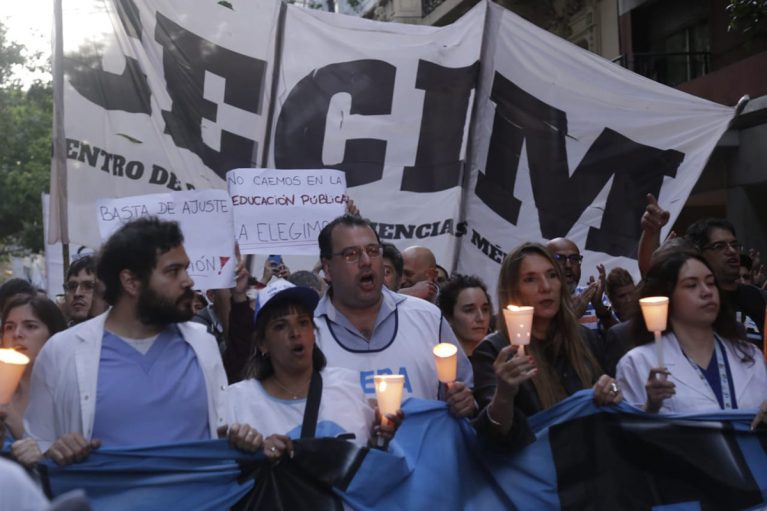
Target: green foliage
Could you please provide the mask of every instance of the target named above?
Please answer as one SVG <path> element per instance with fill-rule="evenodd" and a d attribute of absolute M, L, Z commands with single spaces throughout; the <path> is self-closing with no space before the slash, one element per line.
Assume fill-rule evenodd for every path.
<path fill-rule="evenodd" d="M 25 60 L 22 54 L 23 47 L 16 43 L 7 41 L 7 30 L 0 22 L 0 88 L 8 85 L 13 71 L 13 67 L 19 65 L 24 64 Z"/>
<path fill-rule="evenodd" d="M 17 66 L 30 64 L 22 53 L 23 47 L 7 40 L 5 28 L 0 25 L 0 253 L 19 250 L 41 251 L 43 247 L 43 238 L 41 202 L 41 193 L 48 190 L 51 155 L 52 105 L 52 88 L 50 83 L 36 82 L 25 90 L 13 74 Z"/>
<path fill-rule="evenodd" d="M 734 31 L 739 29 L 743 32 L 748 32 L 757 30 L 764 27 L 759 27 L 760 23 L 767 17 L 767 0 L 731 0 L 726 8 L 730 18 L 728 29 L 730 31 Z"/>

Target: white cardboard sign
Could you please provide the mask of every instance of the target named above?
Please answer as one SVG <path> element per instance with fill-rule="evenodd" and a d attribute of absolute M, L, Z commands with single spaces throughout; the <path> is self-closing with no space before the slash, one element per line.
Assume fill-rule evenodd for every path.
<path fill-rule="evenodd" d="M 195 280 L 194 288 L 201 289 L 231 288 L 235 285 L 234 272 L 236 264 L 232 210 L 232 204 L 226 190 L 208 190 L 154 194 L 120 198 L 101 199 L 97 201 L 97 220 L 100 234 L 103 242 L 123 224 L 144 216 L 156 216 L 164 220 L 178 221 L 184 235 L 184 246 L 190 259 L 189 275 Z"/>
<path fill-rule="evenodd" d="M 336 217 L 343 214 L 347 202 L 345 173 L 331 169 L 309 170 L 236 169 L 227 173 L 227 182 L 233 206 L 234 224 L 234 234 L 242 254 L 284 254 L 317 256 L 319 252 L 317 240 L 320 230 Z"/>

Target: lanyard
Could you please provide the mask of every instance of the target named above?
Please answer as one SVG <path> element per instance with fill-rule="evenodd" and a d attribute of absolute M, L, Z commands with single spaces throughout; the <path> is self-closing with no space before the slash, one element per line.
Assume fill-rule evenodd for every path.
<path fill-rule="evenodd" d="M 732 409 L 732 397 L 730 391 L 730 386 L 726 366 L 726 359 L 722 349 L 718 335 L 715 339 L 715 349 L 714 354 L 716 358 L 716 363 L 719 374 L 722 397 L 722 405 L 719 406 L 723 409 Z M 716 398 L 716 394 L 698 364 L 691 360 L 685 353 L 685 357 L 700 377 L 703 382 Z"/>

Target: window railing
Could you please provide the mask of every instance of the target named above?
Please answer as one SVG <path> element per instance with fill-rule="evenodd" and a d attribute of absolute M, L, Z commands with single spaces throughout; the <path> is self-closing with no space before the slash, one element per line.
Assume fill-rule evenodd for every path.
<path fill-rule="evenodd" d="M 697 78 L 706 74 L 710 71 L 710 52 L 688 52 L 686 53 L 637 53 L 620 56 L 612 61 L 637 73 L 664 84 L 672 86 Z"/>
<path fill-rule="evenodd" d="M 436 9 L 440 5 L 446 1 L 444 0 L 422 0 L 422 17 L 425 17 Z"/>

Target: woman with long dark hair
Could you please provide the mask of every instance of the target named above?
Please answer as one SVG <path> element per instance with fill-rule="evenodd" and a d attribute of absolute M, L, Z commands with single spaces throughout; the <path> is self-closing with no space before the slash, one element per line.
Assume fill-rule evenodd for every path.
<path fill-rule="evenodd" d="M 740 339 L 735 316 L 721 300 L 721 292 L 712 269 L 702 256 L 688 251 L 670 253 L 655 260 L 649 269 L 640 291 L 640 297 L 665 296 L 669 297 L 668 326 L 661 339 L 665 367 L 659 367 L 655 344 L 650 342 L 639 345 L 621 358 L 617 370 L 617 377 L 628 402 L 651 413 L 681 413 L 757 407 L 767 401 L 767 370 L 764 359 L 755 346 Z M 644 319 L 639 313 L 635 320 L 639 334 L 645 327 Z"/>
<path fill-rule="evenodd" d="M 485 284 L 479 277 L 455 274 L 441 286 L 438 298 L 438 305 L 454 332 L 467 356 L 471 356 L 478 345 L 488 333 L 492 313 L 491 310 L 492 304 Z"/>
<path fill-rule="evenodd" d="M 56 304 L 47 298 L 36 295 L 18 295 L 6 304 L 2 314 L 2 347 L 13 349 L 29 357 L 30 361 L 23 374 L 18 387 L 10 403 L 2 407 L 3 421 L 7 430 L 6 443 L 21 439 L 24 433 L 23 418 L 29 398 L 29 389 L 32 370 L 36 358 L 46 341 L 53 335 L 66 328 L 66 320 Z"/>

